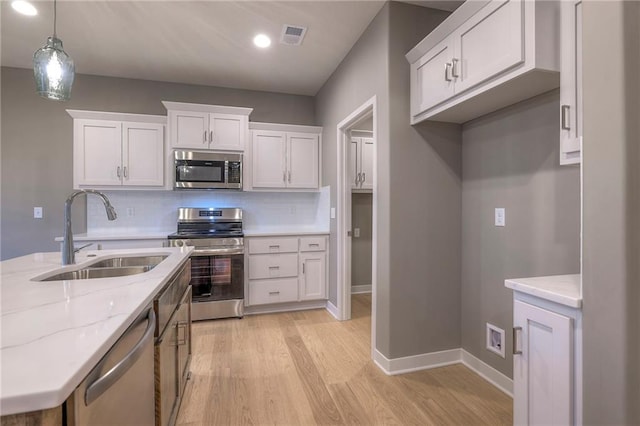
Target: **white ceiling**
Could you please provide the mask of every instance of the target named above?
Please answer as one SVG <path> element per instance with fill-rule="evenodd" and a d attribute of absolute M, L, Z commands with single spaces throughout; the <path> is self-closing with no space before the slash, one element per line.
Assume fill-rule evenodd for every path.
<path fill-rule="evenodd" d="M 384 1 L 211 1 L 66 1 L 58 0 L 57 36 L 63 41 L 65 50 L 74 60 L 77 73 L 227 87 L 307 95 L 315 95 L 339 64 L 384 4 Z M 1 61 L 3 66 L 31 68 L 33 54 L 52 33 L 53 17 L 53 1 L 33 2 L 40 13 L 34 17 L 23 16 L 13 11 L 8 0 L 1 0 Z M 302 46 L 279 45 L 279 37 L 284 24 L 309 27 Z M 259 31 L 272 37 L 272 46 L 264 51 L 254 48 L 252 37 Z M 453 10 L 461 1 L 420 1 L 411 3 Z"/>

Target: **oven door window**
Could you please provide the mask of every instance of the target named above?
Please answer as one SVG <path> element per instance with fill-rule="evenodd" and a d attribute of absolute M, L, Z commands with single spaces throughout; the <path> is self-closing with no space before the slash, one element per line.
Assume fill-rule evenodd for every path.
<path fill-rule="evenodd" d="M 224 183 L 225 179 L 225 161 L 179 161 L 176 165 L 176 182 L 199 182 L 220 183 Z"/>
<path fill-rule="evenodd" d="M 194 256 L 191 258 L 192 266 L 192 277 L 191 282 L 194 300 L 217 300 L 242 299 L 244 294 L 244 255 L 217 255 L 215 256 Z"/>

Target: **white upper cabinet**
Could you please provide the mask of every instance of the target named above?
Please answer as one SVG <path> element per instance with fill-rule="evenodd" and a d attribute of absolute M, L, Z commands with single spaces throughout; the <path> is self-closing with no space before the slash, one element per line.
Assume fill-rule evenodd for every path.
<path fill-rule="evenodd" d="M 354 192 L 370 192 L 373 188 L 373 159 L 375 147 L 373 138 L 369 137 L 352 137 L 351 142 L 351 187 Z"/>
<path fill-rule="evenodd" d="M 251 108 L 221 106 L 172 102 L 162 101 L 168 112 L 168 122 L 170 146 L 175 149 L 196 149 L 230 151 L 244 151 L 248 132 L 248 117 L 252 110 Z"/>
<path fill-rule="evenodd" d="M 67 111 L 74 119 L 74 148 L 73 171 L 74 189 L 87 188 L 132 189 L 138 188 L 163 187 L 164 183 L 164 127 L 165 117 L 160 116 L 72 110 Z"/>
<path fill-rule="evenodd" d="M 251 182 L 250 187 L 244 189 L 272 189 L 315 190 L 319 188 L 320 180 L 320 170 L 321 128 L 312 126 L 284 125 L 268 123 L 250 123 L 252 138 L 251 148 L 248 156 L 251 167 L 245 167 L 245 172 L 250 169 L 249 176 L 245 175 L 245 182 Z"/>
<path fill-rule="evenodd" d="M 558 30 L 557 17 L 559 3 L 555 1 L 533 0 L 484 0 L 464 3 L 439 26 L 406 55 L 411 65 L 411 123 L 416 124 L 426 119 L 461 123 L 559 86 Z"/>
<path fill-rule="evenodd" d="M 560 97 L 560 165 L 581 163 L 582 125 L 582 0 L 568 0 L 561 2 L 561 74 Z"/>

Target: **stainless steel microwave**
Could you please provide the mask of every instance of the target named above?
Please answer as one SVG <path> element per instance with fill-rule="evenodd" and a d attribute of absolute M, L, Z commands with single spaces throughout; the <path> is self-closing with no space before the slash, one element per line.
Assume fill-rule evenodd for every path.
<path fill-rule="evenodd" d="M 224 153 L 193 151 L 176 150 L 174 153 L 174 164 L 175 178 L 174 189 L 225 189 L 242 190 L 242 154 L 236 153 Z"/>

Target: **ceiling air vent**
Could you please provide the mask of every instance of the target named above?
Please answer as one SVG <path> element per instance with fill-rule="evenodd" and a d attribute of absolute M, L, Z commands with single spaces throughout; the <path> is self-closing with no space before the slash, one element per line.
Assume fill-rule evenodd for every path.
<path fill-rule="evenodd" d="M 299 26 L 288 25 L 284 25 L 283 28 L 280 41 L 281 44 L 292 45 L 301 45 L 303 40 L 306 33 L 307 28 Z"/>

